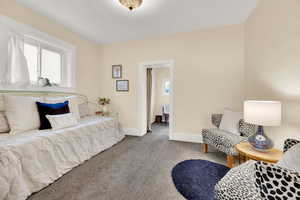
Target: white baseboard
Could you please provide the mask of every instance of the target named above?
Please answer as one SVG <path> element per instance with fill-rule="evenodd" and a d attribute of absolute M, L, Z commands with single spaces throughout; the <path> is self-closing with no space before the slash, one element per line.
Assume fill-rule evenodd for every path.
<path fill-rule="evenodd" d="M 189 133 L 173 133 L 173 134 L 169 136 L 169 140 L 178 141 L 186 142 L 197 143 L 203 143 L 202 135 L 201 134 Z"/>
<path fill-rule="evenodd" d="M 143 136 L 138 129 L 134 128 L 123 128 L 123 130 L 125 134 L 125 135 L 132 136 Z"/>

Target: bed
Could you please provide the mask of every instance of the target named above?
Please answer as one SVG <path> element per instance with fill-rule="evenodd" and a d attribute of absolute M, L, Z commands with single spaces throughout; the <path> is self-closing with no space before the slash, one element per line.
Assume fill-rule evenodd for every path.
<path fill-rule="evenodd" d="M 113 118 L 96 116 L 88 116 L 79 120 L 79 123 L 75 126 L 57 130 L 34 130 L 14 135 L 6 134 L 0 134 L 0 200 L 24 200 L 33 193 L 38 191 L 49 185 L 69 171 L 94 156 L 120 142 L 125 136 L 119 125 L 117 118 Z"/>

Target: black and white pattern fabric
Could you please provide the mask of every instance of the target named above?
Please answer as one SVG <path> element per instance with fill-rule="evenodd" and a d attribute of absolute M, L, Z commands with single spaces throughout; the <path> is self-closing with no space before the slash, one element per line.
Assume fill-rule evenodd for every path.
<path fill-rule="evenodd" d="M 243 119 L 239 121 L 239 130 L 241 134 L 241 136 L 248 137 L 253 136 L 251 135 L 255 134 L 256 128 L 256 126 L 252 124 L 246 123 Z"/>
<path fill-rule="evenodd" d="M 263 199 L 272 200 L 300 200 L 300 176 L 298 172 L 292 171 L 278 166 L 273 164 L 262 162 L 255 162 L 255 185 L 260 195 Z"/>
<path fill-rule="evenodd" d="M 300 161 L 299 157 L 300 153 L 300 143 L 297 144 L 293 146 L 287 151 L 284 154 L 281 158 L 276 164 L 277 165 L 284 168 L 295 171 L 300 172 Z"/>
<path fill-rule="evenodd" d="M 290 148 L 299 143 L 300 143 L 300 141 L 295 139 L 286 139 L 284 143 L 283 153 L 284 151 L 284 153 L 290 149 Z"/>
<path fill-rule="evenodd" d="M 254 174 L 255 172 L 255 161 L 249 161 L 237 167 L 231 169 L 226 175 L 226 176 L 221 179 L 215 187 L 215 193 L 216 199 L 221 200 L 262 200 L 262 199 L 256 189 L 255 184 Z"/>
<path fill-rule="evenodd" d="M 243 141 L 247 141 L 247 138 L 224 131 L 216 128 L 214 129 L 204 129 L 202 130 L 203 142 L 216 148 L 220 151 L 225 153 L 228 155 L 238 155 L 238 153 L 236 150 L 235 145 Z"/>
<path fill-rule="evenodd" d="M 235 145 L 243 141 L 247 141 L 247 137 L 239 136 L 223 130 L 221 130 L 218 128 L 219 127 L 222 119 L 223 114 L 212 114 L 211 118 L 213 126 L 214 124 L 217 128 L 207 129 L 203 129 L 202 132 L 203 139 L 203 143 L 210 145 L 214 147 L 218 150 L 227 154 L 228 155 L 232 155 L 237 156 L 238 152 L 236 150 Z M 252 129 L 250 128 L 245 124 L 243 124 L 243 131 L 244 129 L 249 135 Z M 247 131 L 245 130 L 248 129 Z"/>

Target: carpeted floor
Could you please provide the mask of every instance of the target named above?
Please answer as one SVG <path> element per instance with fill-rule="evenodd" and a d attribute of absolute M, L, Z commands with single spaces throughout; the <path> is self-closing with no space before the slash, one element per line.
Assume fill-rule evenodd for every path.
<path fill-rule="evenodd" d="M 178 142 L 168 140 L 168 127 L 154 124 L 152 132 L 143 137 L 127 137 L 120 143 L 108 150 L 94 157 L 65 175 L 47 188 L 31 196 L 28 200 L 185 200 L 177 191 L 172 181 L 171 174 L 172 168 L 178 163 L 184 160 L 193 159 L 203 159 L 225 164 L 225 154 L 212 152 L 207 154 L 202 153 L 202 148 L 201 144 Z"/>

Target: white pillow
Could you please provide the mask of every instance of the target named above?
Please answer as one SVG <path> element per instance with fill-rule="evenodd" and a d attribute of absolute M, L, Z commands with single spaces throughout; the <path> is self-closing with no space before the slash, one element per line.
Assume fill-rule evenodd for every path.
<path fill-rule="evenodd" d="M 300 161 L 299 157 L 300 153 L 300 144 L 296 144 L 295 146 L 291 147 L 288 151 L 284 153 L 283 157 L 278 161 L 277 165 L 281 167 L 285 168 L 299 172 L 300 172 Z"/>
<path fill-rule="evenodd" d="M 46 115 L 46 117 L 49 121 L 53 130 L 55 130 L 69 127 L 74 126 L 78 124 L 78 122 L 76 118 L 72 113 L 67 113 L 69 114 L 52 115 Z"/>
<path fill-rule="evenodd" d="M 234 112 L 229 110 L 225 110 L 224 114 L 221 121 L 219 128 L 222 130 L 238 135 L 241 135 L 239 131 L 239 122 L 242 118 L 243 120 L 243 116 L 242 112 Z"/>
<path fill-rule="evenodd" d="M 6 114 L 11 131 L 10 133 L 12 134 L 16 134 L 22 132 L 30 130 L 39 129 L 40 125 L 40 120 L 37 108 L 36 102 L 38 101 L 42 101 L 42 98 L 38 97 L 22 96 L 4 95 L 4 102 L 5 106 Z"/>
<path fill-rule="evenodd" d="M 80 116 L 78 102 L 78 98 L 75 96 L 58 96 L 56 97 L 45 97 L 45 103 L 60 103 L 65 101 L 69 101 L 69 105 L 70 113 L 73 113 L 77 120 L 80 119 Z"/>
<path fill-rule="evenodd" d="M 0 112 L 0 133 L 8 133 L 10 130 L 6 116 L 4 112 Z"/>

